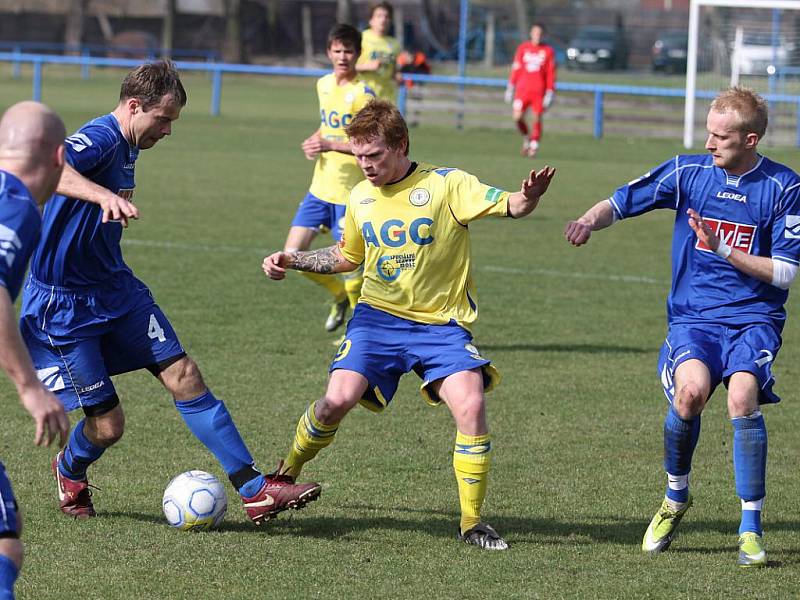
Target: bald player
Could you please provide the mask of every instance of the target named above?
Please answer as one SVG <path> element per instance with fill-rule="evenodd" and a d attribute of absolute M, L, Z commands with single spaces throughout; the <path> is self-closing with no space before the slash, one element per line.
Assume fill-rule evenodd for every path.
<path fill-rule="evenodd" d="M 41 228 L 41 207 L 55 191 L 64 167 L 64 147 L 65 127 L 59 116 L 42 104 L 26 101 L 11 106 L 0 119 L 0 365 L 15 385 L 21 402 L 36 423 L 35 445 L 49 445 L 58 435 L 61 447 L 66 441 L 70 423 L 59 400 L 40 383 L 18 329 L 13 304 L 20 290 L 29 259 L 38 242 Z M 20 540 L 22 525 L 16 501 L 4 468 L 0 462 L 0 600 L 14 599 L 13 589 L 23 558 L 23 546 Z"/>

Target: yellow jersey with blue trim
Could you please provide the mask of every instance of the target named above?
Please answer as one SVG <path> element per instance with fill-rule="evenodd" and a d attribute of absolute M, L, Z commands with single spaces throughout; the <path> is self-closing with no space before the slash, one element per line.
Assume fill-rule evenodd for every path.
<path fill-rule="evenodd" d="M 452 320 L 468 329 L 477 317 L 477 300 L 471 273 L 471 252 L 468 226 L 470 222 L 488 216 L 507 216 L 510 193 L 483 183 L 474 176 L 461 170 L 419 163 L 399 182 L 377 187 L 365 179 L 352 190 L 347 207 L 341 253 L 352 264 L 364 264 L 364 279 L 360 302 L 402 318 L 429 324 L 444 324 Z"/>
<path fill-rule="evenodd" d="M 328 74 L 318 80 L 317 87 L 320 109 L 320 135 L 325 139 L 343 142 L 348 140 L 345 129 L 356 113 L 375 97 L 375 93 L 364 83 L 357 79 L 339 86 L 333 74 Z M 309 191 L 318 198 L 330 203 L 344 205 L 352 188 L 360 181 L 365 178 L 353 155 L 335 151 L 321 152 L 317 158 Z"/>
<path fill-rule="evenodd" d="M 397 91 L 397 85 L 394 80 L 394 75 L 396 63 L 400 50 L 400 44 L 394 37 L 377 35 L 370 28 L 362 32 L 362 49 L 356 66 L 378 59 L 382 62 L 377 71 L 363 72 L 359 74 L 359 78 L 368 84 L 375 92 L 378 97 L 396 103 Z"/>

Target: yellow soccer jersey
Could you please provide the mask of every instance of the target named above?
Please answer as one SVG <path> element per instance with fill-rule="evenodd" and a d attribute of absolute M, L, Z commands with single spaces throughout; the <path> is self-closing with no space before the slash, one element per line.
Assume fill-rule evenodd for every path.
<path fill-rule="evenodd" d="M 507 216 L 509 193 L 481 183 L 476 177 L 458 169 L 442 168 L 422 163 L 417 165 L 413 172 L 398 183 L 377 188 L 365 179 L 353 189 L 347 207 L 342 253 L 347 260 L 355 264 L 364 263 L 364 279 L 360 301 L 394 315 L 422 323 L 443 324 L 453 319 L 467 329 L 477 316 L 476 297 L 470 271 L 470 240 L 467 226 L 471 221 L 487 216 Z"/>
<path fill-rule="evenodd" d="M 376 96 L 362 81 L 355 80 L 343 85 L 337 85 L 334 75 L 330 74 L 318 79 L 317 90 L 320 106 L 320 135 L 327 140 L 348 141 L 344 130 L 356 113 Z M 351 189 L 364 178 L 363 173 L 352 155 L 334 151 L 319 153 L 315 166 L 309 191 L 319 199 L 335 204 L 346 204 Z"/>
<path fill-rule="evenodd" d="M 359 77 L 373 89 L 378 97 L 396 103 L 397 91 L 397 85 L 393 78 L 397 58 L 400 52 L 400 44 L 396 39 L 390 36 L 379 36 L 367 28 L 362 34 L 362 50 L 356 65 L 363 64 L 372 60 L 379 59 L 383 62 L 377 71 L 360 73 Z"/>

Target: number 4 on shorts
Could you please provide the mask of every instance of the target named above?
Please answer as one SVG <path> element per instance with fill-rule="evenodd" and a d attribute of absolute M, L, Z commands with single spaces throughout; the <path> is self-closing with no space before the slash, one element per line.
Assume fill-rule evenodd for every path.
<path fill-rule="evenodd" d="M 159 342 L 163 342 L 167 340 L 166 339 L 163 328 L 159 324 L 154 314 L 151 314 L 150 316 L 148 328 L 148 337 L 151 339 L 158 339 Z"/>

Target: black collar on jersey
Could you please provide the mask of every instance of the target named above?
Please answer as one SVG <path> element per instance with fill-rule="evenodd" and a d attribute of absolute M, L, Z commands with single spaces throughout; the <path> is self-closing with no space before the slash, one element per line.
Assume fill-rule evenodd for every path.
<path fill-rule="evenodd" d="M 405 174 L 399 179 L 395 181 L 390 182 L 384 185 L 393 185 L 402 181 L 413 173 L 417 167 L 417 163 L 416 162 L 412 162 L 409 168 Z"/>

